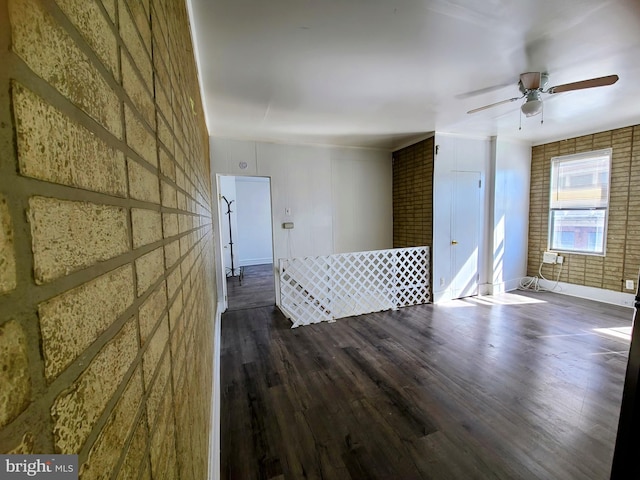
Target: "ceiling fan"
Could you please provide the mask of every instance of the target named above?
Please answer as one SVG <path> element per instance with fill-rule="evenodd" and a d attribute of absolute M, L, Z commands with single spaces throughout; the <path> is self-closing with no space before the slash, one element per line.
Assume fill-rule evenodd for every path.
<path fill-rule="evenodd" d="M 475 113 L 486 109 L 507 103 L 516 101 L 526 97 L 526 99 L 521 108 L 522 113 L 529 117 L 539 114 L 542 110 L 542 94 L 553 94 L 589 88 L 612 85 L 618 81 L 619 77 L 616 75 L 612 75 L 584 80 L 576 82 L 559 85 L 547 88 L 549 77 L 548 73 L 540 72 L 527 72 L 520 75 L 518 86 L 522 96 L 508 99 L 471 110 L 466 113 L 470 114 Z"/>

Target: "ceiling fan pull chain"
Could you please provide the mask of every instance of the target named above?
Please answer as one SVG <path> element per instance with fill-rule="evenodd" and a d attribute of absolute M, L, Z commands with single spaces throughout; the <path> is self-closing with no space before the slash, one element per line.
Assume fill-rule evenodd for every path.
<path fill-rule="evenodd" d="M 522 128 L 522 112 L 520 108 L 519 110 L 520 114 L 519 115 L 519 130 L 523 129 Z"/>

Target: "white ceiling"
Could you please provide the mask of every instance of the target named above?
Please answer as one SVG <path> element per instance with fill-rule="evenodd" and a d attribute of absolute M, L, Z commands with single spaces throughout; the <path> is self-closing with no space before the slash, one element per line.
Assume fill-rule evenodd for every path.
<path fill-rule="evenodd" d="M 606 129 L 640 123 L 640 0 L 270 0 L 189 0 L 209 131 L 213 136 L 292 143 L 328 144 L 394 149 L 433 131 L 474 135 L 496 135 L 520 139 L 537 144 Z M 549 86 L 613 74 L 621 76 L 616 85 L 546 96 L 543 125 L 539 116 L 523 119 L 519 131 L 519 101 L 470 115 L 465 113 L 470 109 L 520 95 L 516 85 L 520 72 L 547 71 L 550 75 Z"/>

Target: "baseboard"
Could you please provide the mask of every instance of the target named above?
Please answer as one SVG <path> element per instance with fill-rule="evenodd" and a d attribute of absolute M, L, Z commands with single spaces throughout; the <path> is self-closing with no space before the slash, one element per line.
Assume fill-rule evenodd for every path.
<path fill-rule="evenodd" d="M 220 362 L 221 342 L 221 316 L 224 309 L 224 302 L 218 302 L 216 310 L 214 324 L 214 330 L 213 377 L 213 387 L 211 413 L 211 420 L 209 446 L 209 463 L 208 480 L 218 480 L 221 478 L 220 471 L 220 453 L 221 447 L 220 424 L 221 400 Z"/>
<path fill-rule="evenodd" d="M 551 290 L 555 293 L 582 298 L 588 299 L 610 304 L 628 307 L 633 307 L 635 298 L 634 294 L 613 291 L 599 288 L 559 282 L 555 288 L 556 282 L 550 281 L 540 280 L 540 284 L 543 288 Z"/>
<path fill-rule="evenodd" d="M 260 265 L 269 264 L 273 263 L 273 259 L 271 257 L 268 257 L 264 258 L 242 259 L 238 260 L 239 266 L 245 266 Z"/>
<path fill-rule="evenodd" d="M 509 292 L 517 289 L 519 286 L 520 279 L 514 279 L 498 283 L 490 284 L 485 284 L 486 286 L 484 290 L 482 290 L 487 292 L 482 294 L 494 295 Z"/>

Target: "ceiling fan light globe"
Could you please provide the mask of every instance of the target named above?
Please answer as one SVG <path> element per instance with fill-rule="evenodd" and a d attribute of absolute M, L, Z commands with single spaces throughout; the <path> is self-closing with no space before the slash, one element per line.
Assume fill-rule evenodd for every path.
<path fill-rule="evenodd" d="M 529 100 L 522 105 L 521 108 L 522 113 L 527 117 L 535 116 L 541 112 L 542 108 L 542 100 Z"/>

